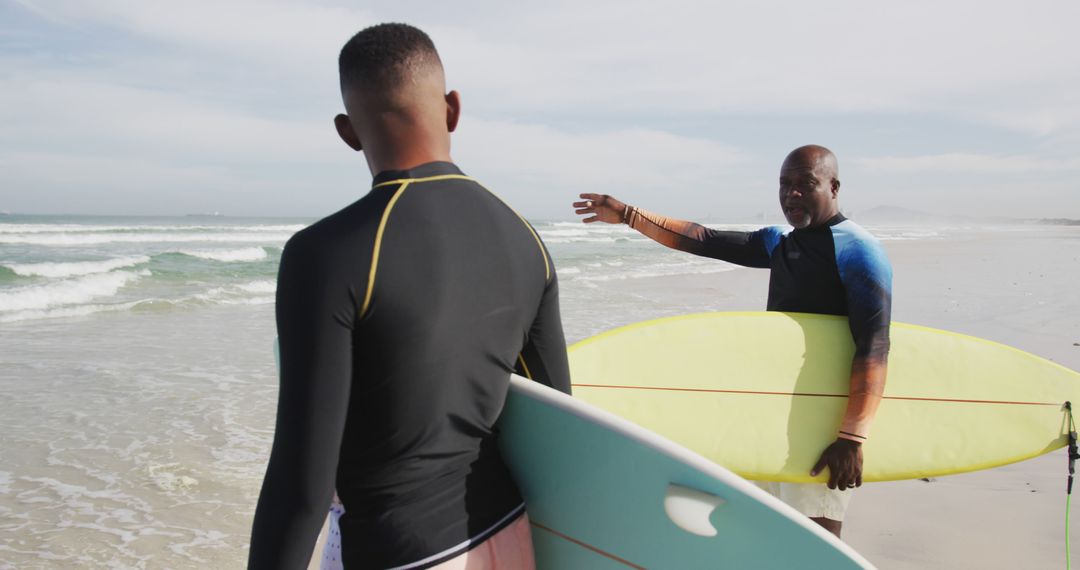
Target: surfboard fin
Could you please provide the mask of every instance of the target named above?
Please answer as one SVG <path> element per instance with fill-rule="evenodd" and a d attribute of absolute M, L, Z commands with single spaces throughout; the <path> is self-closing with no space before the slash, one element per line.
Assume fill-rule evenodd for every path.
<path fill-rule="evenodd" d="M 698 490 L 670 483 L 665 494 L 664 505 L 665 511 L 671 521 L 677 526 L 687 532 L 697 535 L 707 537 L 717 536 L 718 532 L 710 521 L 711 512 L 726 502 L 723 498 Z"/>

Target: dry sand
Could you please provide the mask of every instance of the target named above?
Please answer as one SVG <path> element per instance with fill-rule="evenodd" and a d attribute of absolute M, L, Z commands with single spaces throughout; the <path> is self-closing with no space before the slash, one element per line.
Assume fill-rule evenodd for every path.
<path fill-rule="evenodd" d="M 882 569 L 935 568 L 1065 568 L 1065 493 L 1068 456 L 1061 450 L 1036 459 L 991 470 L 937 479 L 933 482 L 909 481 L 868 485 L 853 499 L 844 539 Z M 974 233 L 962 239 L 938 242 L 894 242 L 886 244 L 895 268 L 894 319 L 961 332 L 1008 344 L 1057 362 L 1076 371 L 1080 366 L 1080 305 L 1076 291 L 1080 278 L 1080 228 L 1027 228 L 1022 230 Z M 1080 549 L 1080 531 L 1074 525 L 1070 541 Z"/>
<path fill-rule="evenodd" d="M 884 242 L 894 266 L 894 320 L 970 334 L 1014 346 L 1080 371 L 1080 236 L 1079 227 L 1030 226 L 963 231 L 949 239 Z M 1065 566 L 1065 514 L 1066 454 L 1062 450 L 1036 459 L 991 470 L 942 478 L 930 482 L 910 481 L 864 485 L 853 499 L 845 524 L 844 540 L 882 569 L 1061 568 Z M 691 307 L 697 310 L 754 310 L 764 307 L 768 276 L 765 270 L 740 270 L 685 280 L 655 279 L 630 280 L 612 285 L 628 295 L 652 299 L 658 317 Z M 1080 513 L 1071 538 L 1080 553 Z"/>

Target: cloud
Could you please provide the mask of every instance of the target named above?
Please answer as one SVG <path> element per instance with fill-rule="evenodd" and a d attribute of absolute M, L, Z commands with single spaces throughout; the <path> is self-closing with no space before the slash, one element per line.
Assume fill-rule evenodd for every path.
<path fill-rule="evenodd" d="M 1036 108 L 1043 82 L 1054 80 L 1080 93 L 1080 50 L 1071 50 L 1071 21 L 1080 15 L 1080 6 L 1073 2 L 1046 2 L 1034 6 L 1003 2 L 909 2 L 887 5 L 852 2 L 777 5 L 746 2 L 711 4 L 679 2 L 602 2 L 583 5 L 559 2 L 527 7 L 499 26 L 449 26 L 436 37 L 449 55 L 450 77 L 485 96 L 484 105 L 506 110 L 529 108 L 580 115 L 615 115 L 645 112 L 675 115 L 691 113 L 824 113 L 936 111 L 944 105 L 975 96 L 984 99 L 1005 88 L 1018 93 L 1005 110 L 1020 112 Z"/>
<path fill-rule="evenodd" d="M 854 159 L 857 164 L 871 173 L 904 173 L 908 174 L 923 173 L 936 173 L 969 174 L 978 176 L 997 175 L 1029 175 L 1080 172 L 1080 158 L 1052 158 L 1029 155 L 987 155 L 963 153 L 947 153 L 943 154 L 905 157 L 891 156 Z"/>
<path fill-rule="evenodd" d="M 872 147 L 877 154 L 855 163 L 868 188 L 885 188 L 873 175 L 932 172 L 958 177 L 956 188 L 981 187 L 987 175 L 1059 177 L 1076 172 L 1080 141 L 1080 50 L 1071 49 L 1080 2 L 1057 0 L 1028 4 L 1001 1 L 909 2 L 880 5 L 852 0 L 776 5 L 741 0 L 727 3 L 621 1 L 520 3 L 371 1 L 366 3 L 284 1 L 185 2 L 44 0 L 11 5 L 33 26 L 0 25 L 0 71 L 0 161 L 45 203 L 70 194 L 59 168 L 83 169 L 104 190 L 111 172 L 124 187 L 125 165 L 134 165 L 143 184 L 174 190 L 174 178 L 213 189 L 238 208 L 248 203 L 242 188 L 275 186 L 283 213 L 317 213 L 357 193 L 343 191 L 366 173 L 362 160 L 337 141 L 329 120 L 341 108 L 336 89 L 336 57 L 342 43 L 356 30 L 379 21 L 409 21 L 431 33 L 444 57 L 451 87 L 463 91 L 466 117 L 454 139 L 454 158 L 528 213 L 553 211 L 547 192 L 595 190 L 661 203 L 681 203 L 686 215 L 706 206 L 734 212 L 772 208 L 777 148 L 793 138 L 841 140 L 849 149 Z M 873 131 L 873 123 L 910 119 L 915 127 L 887 140 Z M 324 187 L 300 200 L 288 193 L 314 174 Z M 750 189 L 767 207 L 733 192 L 716 193 L 716 186 Z M 890 201 L 899 194 L 867 190 L 859 199 Z M 937 119 L 958 131 L 945 137 Z M 962 130 L 970 123 L 1001 128 Z M 1065 193 L 1052 193 L 1047 200 L 1068 200 Z M 769 130 L 753 121 L 767 118 Z"/>
<path fill-rule="evenodd" d="M 25 213 L 73 213 L 107 215 L 172 215 L 217 211 L 232 215 L 296 216 L 307 217 L 324 216 L 356 200 L 366 192 L 366 168 L 359 162 L 328 163 L 316 168 L 299 168 L 266 164 L 253 166 L 212 164 L 162 158 L 135 157 L 82 151 L 78 152 L 21 152 L 0 154 L 0 170 L 4 173 L 3 194 L 0 198 L 0 209 Z"/>
<path fill-rule="evenodd" d="M 994 108 L 1005 115 L 1037 112 L 1047 82 L 1056 82 L 1062 93 L 1080 93 L 1080 50 L 1072 50 L 1072 23 L 1080 18 L 1080 5 L 1070 0 L 1052 0 L 1032 5 L 1001 1 L 939 3 L 925 0 L 886 5 L 847 0 L 813 4 L 793 3 L 782 6 L 746 1 L 727 3 L 621 1 L 571 2 L 567 0 L 506 6 L 466 1 L 450 10 L 420 3 L 372 2 L 360 11 L 347 4 L 241 0 L 226 3 L 198 0 L 179 4 L 126 0 L 79 1 L 57 0 L 36 4 L 36 9 L 82 25 L 121 29 L 152 44 L 168 44 L 183 52 L 245 61 L 278 71 L 278 78 L 330 76 L 339 45 L 355 31 L 376 21 L 401 20 L 417 23 L 432 34 L 445 58 L 452 84 L 468 91 L 484 109 L 498 113 L 550 112 L 582 116 L 616 116 L 634 113 L 830 113 L 962 110 L 964 99 L 984 100 L 1005 89 L 1017 94 Z"/>
<path fill-rule="evenodd" d="M 305 69 L 329 55 L 332 63 L 343 42 L 362 27 L 375 23 L 370 12 L 347 6 L 331 6 L 310 2 L 289 2 L 273 0 L 232 0 L 225 2 L 206 0 L 189 0 L 182 2 L 123 0 L 100 0 L 90 3 L 74 0 L 44 0 L 32 4 L 20 3 L 51 20 L 92 29 L 118 29 L 156 44 L 169 44 L 178 48 L 201 52 L 228 59 L 240 57 L 269 65 L 286 66 L 294 70 Z"/>
<path fill-rule="evenodd" d="M 76 75 L 37 73 L 26 75 L 17 72 L 0 81 L 0 124 L 5 125 L 0 137 L 0 150 L 59 149 L 107 149 L 130 156 L 183 156 L 189 159 L 212 163 L 246 161 L 320 162 L 337 154 L 338 146 L 328 112 L 322 122 L 259 116 L 248 110 L 166 91 L 97 81 Z"/>
<path fill-rule="evenodd" d="M 624 188 L 657 187 L 701 179 L 720 169 L 745 161 L 748 157 L 738 149 L 709 139 L 681 136 L 662 131 L 642 128 L 628 128 L 597 132 L 574 133 L 544 125 L 469 118 L 463 118 L 461 132 L 455 136 L 456 153 L 471 161 L 483 164 L 486 170 L 583 187 Z"/>
<path fill-rule="evenodd" d="M 177 166 L 166 162 L 134 161 L 115 156 L 104 156 L 82 153 L 30 152 L 15 152 L 0 157 L 0 163 L 9 177 L 9 181 L 32 180 L 37 183 L 60 185 L 66 187 L 109 187 L 119 189 L 152 192 L 161 179 L 168 178 L 173 186 L 202 188 L 224 186 L 225 172 L 221 167 L 203 166 Z"/>
<path fill-rule="evenodd" d="M 996 105 L 983 100 L 965 108 L 957 107 L 956 114 L 978 123 L 1000 126 L 1018 132 L 1075 145 L 1080 143 L 1080 91 L 1069 91 L 1076 86 L 1060 86 L 1055 85 L 1029 95 L 1018 95 L 1016 99 L 1006 100 L 999 99 Z M 1026 105 L 1016 105 L 1017 100 L 1024 100 Z"/>
<path fill-rule="evenodd" d="M 566 217 L 570 215 L 569 202 L 582 192 L 609 193 L 634 202 L 661 193 L 670 199 L 682 199 L 677 209 L 680 213 L 688 212 L 687 204 L 700 204 L 702 189 L 712 189 L 718 181 L 731 176 L 731 171 L 753 161 L 753 157 L 740 149 L 710 139 L 684 136 L 652 129 L 630 128 L 578 133 L 543 125 L 464 117 L 454 140 L 453 156 L 465 169 L 525 212 L 546 217 Z"/>
<path fill-rule="evenodd" d="M 213 207 L 200 207 L 206 197 L 224 191 L 237 191 L 240 180 L 225 169 L 208 166 L 182 165 L 143 158 L 133 159 L 117 155 L 96 155 L 84 151 L 77 153 L 51 152 L 17 152 L 0 154 L 0 168 L 5 173 L 3 209 L 22 212 L 116 214 L 180 214 L 220 209 Z"/>

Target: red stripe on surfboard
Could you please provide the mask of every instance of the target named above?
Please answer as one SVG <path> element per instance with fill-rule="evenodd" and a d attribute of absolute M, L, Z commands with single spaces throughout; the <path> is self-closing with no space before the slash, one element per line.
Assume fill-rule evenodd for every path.
<path fill-rule="evenodd" d="M 591 388 L 602 388 L 636 390 L 689 392 L 706 393 L 722 393 L 735 394 L 822 397 L 847 398 L 847 394 L 806 393 L 798 392 L 753 391 L 745 390 L 730 390 L 664 387 L 582 384 L 573 384 L 572 387 Z M 1062 406 L 1065 402 L 1052 403 L 1040 402 L 1006 401 L 988 400 L 958 399 L 890 396 L 882 396 L 886 400 L 900 400 L 938 402 L 1019 405 L 1044 406 Z"/>
<path fill-rule="evenodd" d="M 607 552 L 593 546 L 552 529 L 533 520 L 529 520 L 531 525 L 583 547 L 607 558 L 631 568 L 639 570 L 646 570 L 644 567 L 636 565 L 626 560 Z"/>

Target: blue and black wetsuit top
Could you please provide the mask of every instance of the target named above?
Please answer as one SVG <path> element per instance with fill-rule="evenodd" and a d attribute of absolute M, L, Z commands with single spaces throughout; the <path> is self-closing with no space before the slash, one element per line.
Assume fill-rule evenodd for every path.
<path fill-rule="evenodd" d="M 653 239 L 672 248 L 749 267 L 767 268 L 771 269 L 767 310 L 840 315 L 847 315 L 856 348 L 856 357 L 874 361 L 886 361 L 889 348 L 889 327 L 891 315 L 892 268 L 880 243 L 862 227 L 838 214 L 820 227 L 804 229 L 771 226 L 752 232 L 725 231 L 708 228 L 696 223 L 670 219 L 650 212 L 631 207 L 627 215 L 628 224 Z"/>
<path fill-rule="evenodd" d="M 379 173 L 365 198 L 293 235 L 284 249 L 279 272 L 276 309 L 281 359 L 280 391 L 274 443 L 253 526 L 249 566 L 255 568 L 305 568 L 336 488 L 346 512 L 340 520 L 343 561 L 350 568 L 427 568 L 464 552 L 520 517 L 524 503 L 497 450 L 493 428 L 505 401 L 512 371 L 566 392 L 570 390 L 566 348 L 560 321 L 557 280 L 548 252 L 532 227 L 501 200 L 449 163 L 437 162 L 409 170 Z"/>

